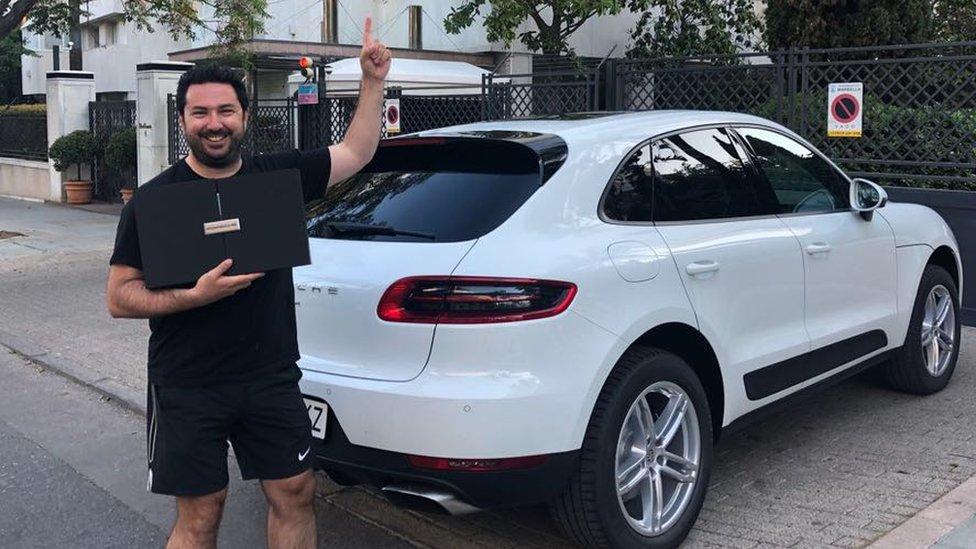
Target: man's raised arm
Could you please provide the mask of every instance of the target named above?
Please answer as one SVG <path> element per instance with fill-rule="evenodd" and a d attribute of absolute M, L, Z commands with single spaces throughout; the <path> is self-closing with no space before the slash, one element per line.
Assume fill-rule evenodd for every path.
<path fill-rule="evenodd" d="M 391 65 L 391 55 L 386 46 L 371 37 L 372 18 L 367 18 L 365 23 L 363 45 L 360 57 L 362 77 L 357 108 L 342 142 L 329 147 L 331 158 L 331 168 L 329 184 L 348 178 L 360 170 L 373 158 L 380 137 L 382 108 L 384 96 L 384 82 Z"/>

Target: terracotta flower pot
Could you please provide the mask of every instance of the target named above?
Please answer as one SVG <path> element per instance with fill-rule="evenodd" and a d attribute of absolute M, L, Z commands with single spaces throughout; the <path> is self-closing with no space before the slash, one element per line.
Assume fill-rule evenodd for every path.
<path fill-rule="evenodd" d="M 65 181 L 65 187 L 68 204 L 87 204 L 91 202 L 93 185 L 90 181 Z"/>
<path fill-rule="evenodd" d="M 131 199 L 134 193 L 134 189 L 124 188 L 120 190 L 121 196 L 124 204 L 127 204 Z"/>

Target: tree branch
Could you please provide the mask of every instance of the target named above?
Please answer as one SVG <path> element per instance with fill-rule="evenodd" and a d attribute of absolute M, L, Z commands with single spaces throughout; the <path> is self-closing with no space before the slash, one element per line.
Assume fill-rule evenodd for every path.
<path fill-rule="evenodd" d="M 573 23 L 568 23 L 565 33 L 561 36 L 568 37 L 573 33 L 585 23 L 589 19 L 597 14 L 597 10 L 595 9 L 588 13 L 578 19 L 575 24 Z"/>
<path fill-rule="evenodd" d="M 31 10 L 39 0 L 17 0 L 6 14 L 0 16 L 0 38 L 4 38 L 15 30 L 20 27 L 21 21 Z"/>
<path fill-rule="evenodd" d="M 521 3 L 526 6 L 530 16 L 533 19 L 540 31 L 542 31 L 546 28 L 550 27 L 551 25 L 546 24 L 545 20 L 541 17 L 541 13 L 535 8 L 535 3 L 531 0 L 521 0 Z"/>

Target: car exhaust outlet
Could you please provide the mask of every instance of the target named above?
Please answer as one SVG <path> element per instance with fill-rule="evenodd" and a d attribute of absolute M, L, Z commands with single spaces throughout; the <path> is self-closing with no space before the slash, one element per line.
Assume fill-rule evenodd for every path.
<path fill-rule="evenodd" d="M 464 502 L 455 495 L 443 489 L 413 484 L 396 484 L 382 487 L 381 491 L 385 497 L 395 504 L 408 508 L 420 511 L 445 513 L 451 515 L 462 515 L 477 512 L 481 509 Z"/>

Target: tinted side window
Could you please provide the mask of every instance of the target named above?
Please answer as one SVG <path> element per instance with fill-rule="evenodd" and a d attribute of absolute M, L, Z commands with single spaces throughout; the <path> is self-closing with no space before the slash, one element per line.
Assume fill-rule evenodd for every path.
<path fill-rule="evenodd" d="M 747 172 L 728 133 L 723 128 L 687 132 L 660 140 L 652 144 L 654 179 L 654 221 L 684 221 L 741 217 L 775 213 L 775 200 L 761 182 Z"/>
<path fill-rule="evenodd" d="M 805 146 L 786 136 L 772 131 L 754 128 L 742 128 L 736 130 L 751 147 L 760 168 L 765 174 L 776 195 L 780 213 L 792 213 L 843 210 L 849 208 L 849 184 L 831 165 Z"/>
<path fill-rule="evenodd" d="M 604 213 L 610 220 L 625 221 L 652 221 L 652 192 L 651 149 L 649 145 L 644 145 L 634 152 L 626 161 L 611 183 L 604 204 Z"/>

